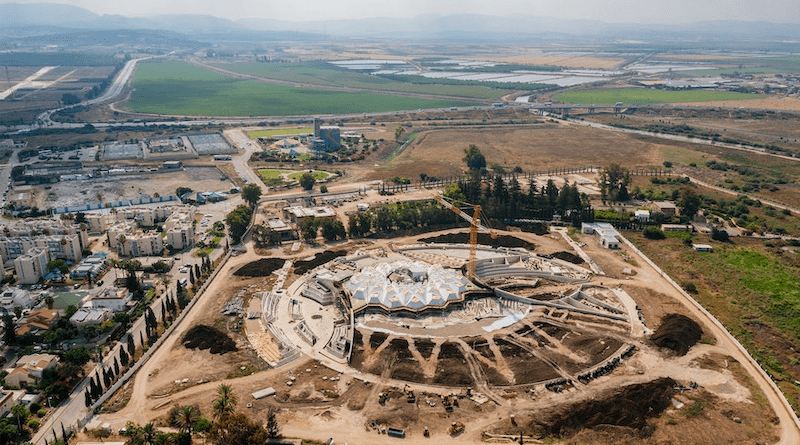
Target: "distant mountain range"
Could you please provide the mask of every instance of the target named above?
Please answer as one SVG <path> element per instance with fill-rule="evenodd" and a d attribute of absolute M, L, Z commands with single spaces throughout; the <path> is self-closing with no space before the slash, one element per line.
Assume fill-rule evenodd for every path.
<path fill-rule="evenodd" d="M 83 8 L 61 4 L 43 3 L 0 3 L 0 38 L 41 35 L 82 30 L 140 29 L 149 30 L 165 30 L 204 39 L 208 36 L 231 36 L 285 38 L 357 37 L 376 38 L 399 38 L 411 40 L 453 40 L 500 41 L 579 39 L 587 43 L 628 42 L 695 42 L 699 43 L 720 42 L 772 42 L 796 45 L 800 40 L 800 27 L 796 24 L 782 24 L 741 21 L 716 21 L 679 25 L 614 24 L 592 20 L 575 20 L 538 17 L 524 15 L 496 16 L 469 14 L 440 16 L 436 15 L 424 15 L 409 19 L 401 18 L 373 18 L 367 19 L 293 22 L 252 18 L 234 21 L 209 15 L 187 14 L 155 15 L 142 18 L 116 15 L 100 15 Z"/>

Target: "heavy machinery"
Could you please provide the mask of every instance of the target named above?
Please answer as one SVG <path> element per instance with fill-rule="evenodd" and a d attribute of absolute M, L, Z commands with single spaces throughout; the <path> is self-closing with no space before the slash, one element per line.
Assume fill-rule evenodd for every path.
<path fill-rule="evenodd" d="M 481 206 L 467 203 L 458 203 L 465 205 L 474 207 L 473 217 L 471 217 L 459 208 L 446 200 L 443 196 L 436 194 L 433 198 L 445 207 L 449 209 L 465 220 L 470 223 L 470 235 L 469 239 L 470 249 L 468 265 L 468 277 L 473 281 L 475 277 L 475 263 L 477 247 L 477 236 L 478 230 L 489 233 L 492 239 L 497 239 L 497 233 L 493 230 L 481 224 Z"/>

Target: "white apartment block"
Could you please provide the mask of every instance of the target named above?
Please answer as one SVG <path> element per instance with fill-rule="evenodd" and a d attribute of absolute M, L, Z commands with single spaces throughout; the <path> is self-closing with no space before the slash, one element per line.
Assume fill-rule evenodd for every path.
<path fill-rule="evenodd" d="M 25 254 L 21 255 L 14 259 L 14 264 L 17 280 L 20 284 L 34 284 L 40 281 L 47 273 L 46 267 L 49 260 L 49 251 L 42 247 L 34 247 Z"/>
<path fill-rule="evenodd" d="M 194 231 L 195 211 L 194 207 L 184 207 L 182 208 L 177 208 L 166 220 L 164 229 L 166 233 L 166 241 L 175 249 L 182 249 L 193 246 L 195 235 Z"/>
<path fill-rule="evenodd" d="M 82 246 L 78 234 L 70 235 L 58 235 L 19 237 L 12 238 L 6 237 L 0 237 L 0 257 L 4 264 L 9 263 L 21 256 L 26 254 L 34 248 L 39 247 L 47 249 L 50 259 L 63 259 L 76 262 L 81 259 Z"/>
<path fill-rule="evenodd" d="M 27 219 L 22 221 L 16 221 L 10 224 L 6 225 L 2 228 L 3 234 L 8 238 L 26 238 L 39 236 L 78 235 L 82 248 L 88 247 L 88 225 L 81 226 L 70 221 L 63 221 L 59 219 Z"/>

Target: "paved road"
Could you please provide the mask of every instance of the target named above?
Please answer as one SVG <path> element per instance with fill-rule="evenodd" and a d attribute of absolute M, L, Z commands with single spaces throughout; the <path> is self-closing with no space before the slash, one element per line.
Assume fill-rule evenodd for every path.
<path fill-rule="evenodd" d="M 233 156 L 233 164 L 239 176 L 246 182 L 260 185 L 262 184 L 258 176 L 247 164 L 252 154 L 257 148 L 255 143 L 246 135 L 244 130 L 240 129 L 233 129 L 224 131 L 225 136 L 235 144 L 239 149 L 245 151 L 242 154 Z"/>

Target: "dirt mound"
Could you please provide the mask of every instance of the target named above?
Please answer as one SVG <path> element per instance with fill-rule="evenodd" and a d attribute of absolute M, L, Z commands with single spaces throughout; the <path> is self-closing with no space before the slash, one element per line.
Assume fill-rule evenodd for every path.
<path fill-rule="evenodd" d="M 565 261 L 578 265 L 584 262 L 582 258 L 572 253 L 565 251 L 562 251 L 551 254 L 552 257 Z"/>
<path fill-rule="evenodd" d="M 536 414 L 528 425 L 528 430 L 544 436 L 568 437 L 583 429 L 609 425 L 630 428 L 645 436 L 652 434 L 652 427 L 648 422 L 649 418 L 658 416 L 671 404 L 670 400 L 673 395 L 676 382 L 669 378 L 662 378 L 646 383 L 627 386 L 612 394 L 565 407 L 555 412 L 541 412 Z"/>
<path fill-rule="evenodd" d="M 498 235 L 497 239 L 492 239 L 490 235 L 486 233 L 478 233 L 478 244 L 493 246 L 524 248 L 528 250 L 535 250 L 535 244 L 510 235 Z M 469 243 L 469 232 L 459 232 L 457 233 L 445 234 L 432 237 L 418 239 L 422 243 L 448 243 L 465 244 Z"/>
<path fill-rule="evenodd" d="M 191 328 L 184 336 L 182 343 L 186 348 L 193 349 L 209 349 L 212 354 L 224 354 L 228 352 L 234 352 L 238 351 L 235 341 L 225 333 L 215 328 L 204 325 L 198 325 Z"/>
<path fill-rule="evenodd" d="M 249 263 L 241 267 L 232 274 L 236 276 L 253 277 L 263 277 L 268 276 L 276 270 L 280 269 L 284 264 L 285 260 L 277 258 L 263 258 Z"/>
<path fill-rule="evenodd" d="M 301 275 L 318 266 L 326 263 L 336 258 L 347 254 L 348 253 L 344 250 L 333 251 L 327 250 L 316 255 L 313 259 L 305 261 L 298 261 L 294 263 L 294 270 L 296 274 Z"/>
<path fill-rule="evenodd" d="M 674 313 L 663 316 L 659 327 L 651 337 L 650 341 L 657 346 L 675 351 L 679 355 L 685 355 L 691 347 L 699 341 L 702 336 L 703 332 L 702 328 L 693 320 L 683 315 Z"/>

